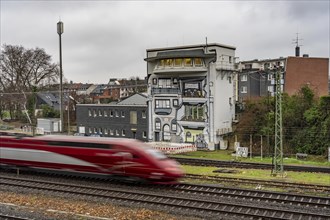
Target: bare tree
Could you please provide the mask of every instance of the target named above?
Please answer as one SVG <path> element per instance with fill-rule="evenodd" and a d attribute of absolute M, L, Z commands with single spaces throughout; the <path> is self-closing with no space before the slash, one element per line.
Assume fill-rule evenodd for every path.
<path fill-rule="evenodd" d="M 51 62 L 51 56 L 46 53 L 44 49 L 39 48 L 31 49 L 25 49 L 23 46 L 3 45 L 1 50 L 0 61 L 1 72 L 0 75 L 0 91 L 4 100 L 6 100 L 9 105 L 9 109 L 15 109 L 19 106 L 27 111 L 26 106 L 28 99 L 28 97 L 35 96 L 36 89 L 44 83 L 56 82 L 58 78 L 58 65 Z M 34 117 L 34 115 L 31 115 L 27 118 Z"/>

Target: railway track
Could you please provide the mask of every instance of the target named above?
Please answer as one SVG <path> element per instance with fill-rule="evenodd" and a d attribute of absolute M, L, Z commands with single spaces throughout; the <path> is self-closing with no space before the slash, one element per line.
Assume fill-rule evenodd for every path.
<path fill-rule="evenodd" d="M 1 183 L 2 187 L 17 187 L 30 190 L 47 191 L 49 192 L 67 194 L 73 196 L 78 196 L 91 197 L 108 201 L 119 201 L 130 204 L 144 204 L 152 208 L 160 208 L 163 210 L 179 211 L 184 211 L 196 216 L 215 218 L 223 217 L 229 219 L 233 217 L 246 218 L 288 219 L 330 219 L 330 199 L 328 198 L 292 195 L 286 197 L 277 193 L 252 191 L 210 186 L 202 186 L 190 184 L 182 184 L 171 186 L 160 186 L 135 187 L 116 188 L 112 187 L 94 187 L 71 184 L 58 183 L 53 181 L 45 181 L 35 180 L 13 177 L 2 177 Z"/>
<path fill-rule="evenodd" d="M 3 220 L 31 220 L 33 219 L 23 217 L 15 216 L 11 215 L 3 214 L 0 213 L 0 219 Z"/>
<path fill-rule="evenodd" d="M 272 180 L 271 181 L 265 180 L 261 180 L 241 178 L 228 177 L 214 176 L 210 176 L 190 174 L 185 174 L 185 178 L 197 180 L 215 181 L 221 183 L 229 183 L 232 185 L 252 185 L 257 187 L 258 188 L 266 188 L 264 187 L 271 188 L 280 188 L 292 191 L 304 192 L 308 192 L 315 193 L 315 192 L 325 194 L 330 196 L 330 185 L 305 184 L 299 183 L 288 182 Z"/>
<path fill-rule="evenodd" d="M 259 163 L 239 162 L 235 161 L 226 161 L 220 160 L 204 159 L 186 158 L 174 157 L 170 157 L 176 160 L 181 164 L 189 165 L 204 166 L 225 167 L 237 168 L 252 169 L 272 169 L 272 165 L 271 164 Z M 323 167 L 307 166 L 285 165 L 284 166 L 284 170 L 288 171 L 307 172 L 313 172 L 330 173 L 330 167 Z"/>

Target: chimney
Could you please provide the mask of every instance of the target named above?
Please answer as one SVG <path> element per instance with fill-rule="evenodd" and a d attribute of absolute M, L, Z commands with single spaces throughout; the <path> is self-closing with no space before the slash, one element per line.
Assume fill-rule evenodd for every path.
<path fill-rule="evenodd" d="M 301 47 L 297 46 L 295 48 L 295 56 L 298 57 L 300 56 L 300 48 Z"/>

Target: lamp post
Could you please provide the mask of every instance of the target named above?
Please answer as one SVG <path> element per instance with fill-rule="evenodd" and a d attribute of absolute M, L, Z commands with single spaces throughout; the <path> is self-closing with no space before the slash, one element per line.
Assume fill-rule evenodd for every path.
<path fill-rule="evenodd" d="M 63 92 L 62 75 L 62 49 L 61 36 L 63 32 L 63 22 L 59 21 L 57 24 L 57 32 L 59 36 L 59 49 L 60 67 L 60 112 L 61 132 L 63 132 L 64 128 L 63 130 L 64 125 L 63 120 Z"/>

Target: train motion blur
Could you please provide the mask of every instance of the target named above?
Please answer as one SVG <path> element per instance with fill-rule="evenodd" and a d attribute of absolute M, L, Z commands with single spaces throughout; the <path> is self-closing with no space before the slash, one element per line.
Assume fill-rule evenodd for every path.
<path fill-rule="evenodd" d="M 184 174 L 180 166 L 176 161 L 169 158 L 162 153 L 137 140 L 130 139 L 108 138 L 85 137 L 79 136 L 62 136 L 54 135 L 30 137 L 26 136 L 15 136 L 4 133 L 0 133 L 0 165 L 7 165 L 17 167 L 23 167 L 72 172 L 80 174 L 96 174 L 122 177 L 127 178 L 146 180 L 150 182 L 166 182 L 175 181 L 184 176 Z"/>

